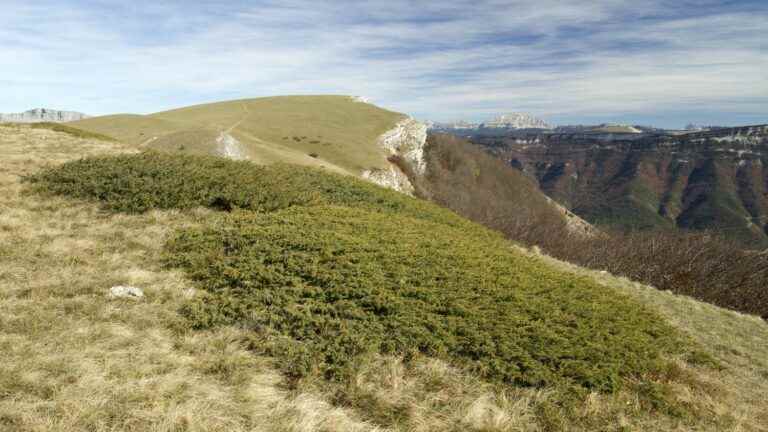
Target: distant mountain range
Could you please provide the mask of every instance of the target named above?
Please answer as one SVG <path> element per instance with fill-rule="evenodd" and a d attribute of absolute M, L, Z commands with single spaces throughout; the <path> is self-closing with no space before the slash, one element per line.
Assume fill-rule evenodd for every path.
<path fill-rule="evenodd" d="M 434 123 L 430 124 L 430 129 L 437 131 L 472 130 L 481 130 L 485 129 L 498 130 L 537 129 L 552 129 L 552 127 L 544 121 L 526 113 L 510 113 L 502 114 L 490 120 L 480 123 L 474 123 L 462 120 L 460 121 L 444 123 Z"/>
<path fill-rule="evenodd" d="M 697 131 L 672 131 L 616 125 L 602 125 L 597 127 L 575 126 L 557 128 L 553 130 L 508 130 L 503 133 L 491 134 L 485 129 L 459 131 L 455 134 L 467 137 L 504 161 L 529 175 L 545 193 L 591 223 L 622 228 L 652 228 L 711 229 L 762 247 L 768 246 L 768 125 L 721 128 Z"/>
<path fill-rule="evenodd" d="M 0 114 L 0 122 L 26 123 L 47 122 L 67 122 L 81 120 L 89 117 L 81 112 L 55 110 L 43 108 L 36 108 L 20 113 Z"/>

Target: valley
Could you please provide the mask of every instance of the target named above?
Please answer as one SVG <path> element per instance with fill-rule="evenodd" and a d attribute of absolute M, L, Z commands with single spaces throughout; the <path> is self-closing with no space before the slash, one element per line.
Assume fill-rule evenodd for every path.
<path fill-rule="evenodd" d="M 687 132 L 648 131 L 624 132 L 603 127 L 576 131 L 566 128 L 558 128 L 551 131 L 509 130 L 493 134 L 484 129 L 453 132 L 468 138 L 508 164 L 520 170 L 536 182 L 543 192 L 593 224 L 621 229 L 653 229 L 714 230 L 752 246 L 761 247 L 768 245 L 768 173 L 765 168 L 768 161 L 768 126 L 760 125 Z"/>

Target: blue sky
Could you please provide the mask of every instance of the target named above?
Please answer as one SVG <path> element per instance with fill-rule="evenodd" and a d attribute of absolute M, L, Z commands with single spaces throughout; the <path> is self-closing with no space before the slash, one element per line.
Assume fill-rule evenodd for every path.
<path fill-rule="evenodd" d="M 382 106 L 428 120 L 483 120 L 499 112 L 526 111 L 557 124 L 613 122 L 679 127 L 689 122 L 726 125 L 768 123 L 768 1 L 668 1 L 662 0 L 526 1 L 468 0 L 417 1 L 221 0 L 209 1 L 0 0 L 0 112 L 14 112 L 40 106 L 103 114 L 122 112 L 148 113 L 191 104 L 230 99 L 285 94 L 345 94 L 365 96 Z"/>

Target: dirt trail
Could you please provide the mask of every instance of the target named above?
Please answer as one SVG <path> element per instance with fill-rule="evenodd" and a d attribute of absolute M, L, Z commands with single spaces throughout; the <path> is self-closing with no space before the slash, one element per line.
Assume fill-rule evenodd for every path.
<path fill-rule="evenodd" d="M 140 144 L 140 147 L 145 147 L 159 138 L 156 136 L 153 137 L 148 139 Z"/>
<path fill-rule="evenodd" d="M 241 124 L 245 121 L 250 114 L 250 111 L 246 104 L 242 104 L 242 107 L 244 111 L 243 117 L 228 128 L 224 131 L 222 132 L 225 134 L 229 134 L 230 133 Z"/>
<path fill-rule="evenodd" d="M 244 111 L 243 117 L 225 130 L 221 131 L 216 141 L 219 146 L 219 150 L 222 155 L 228 158 L 237 160 L 248 159 L 247 152 L 243 149 L 238 140 L 231 135 L 231 132 L 246 120 L 250 112 L 246 104 L 241 104 Z"/>

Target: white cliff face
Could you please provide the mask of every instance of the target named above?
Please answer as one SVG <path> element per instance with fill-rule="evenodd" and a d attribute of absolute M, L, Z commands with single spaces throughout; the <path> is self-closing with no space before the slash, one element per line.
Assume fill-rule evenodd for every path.
<path fill-rule="evenodd" d="M 387 150 L 392 155 L 397 155 L 403 157 L 414 170 L 418 174 L 423 174 L 426 168 L 426 163 L 424 159 L 424 147 L 426 143 L 427 133 L 427 126 L 424 124 L 409 117 L 397 123 L 395 127 L 384 134 L 379 138 L 379 144 Z"/>
<path fill-rule="evenodd" d="M 390 156 L 398 156 L 411 167 L 416 175 L 423 175 L 426 169 L 426 162 L 424 158 L 424 148 L 426 144 L 427 132 L 427 125 L 409 117 L 400 121 L 391 129 L 379 137 L 378 144 L 385 149 Z M 363 172 L 362 177 L 375 183 L 408 194 L 412 194 L 414 189 L 407 177 L 396 165 L 392 164 L 388 169 L 376 169 Z"/>
<path fill-rule="evenodd" d="M 386 169 L 381 169 L 367 170 L 362 173 L 362 178 L 383 187 L 389 188 L 402 193 L 413 195 L 414 189 L 408 177 L 397 167 L 393 165 Z"/>
<path fill-rule="evenodd" d="M 482 126 L 488 128 L 499 128 L 522 129 L 529 129 L 533 128 L 540 129 L 552 129 L 552 127 L 542 120 L 534 117 L 532 115 L 525 113 L 509 113 L 507 114 L 503 114 L 490 121 L 484 123 Z"/>
<path fill-rule="evenodd" d="M 80 120 L 89 117 L 79 112 L 54 110 L 42 108 L 37 108 L 22 113 L 0 114 L 0 122 L 28 123 L 43 122 L 67 122 Z"/>

